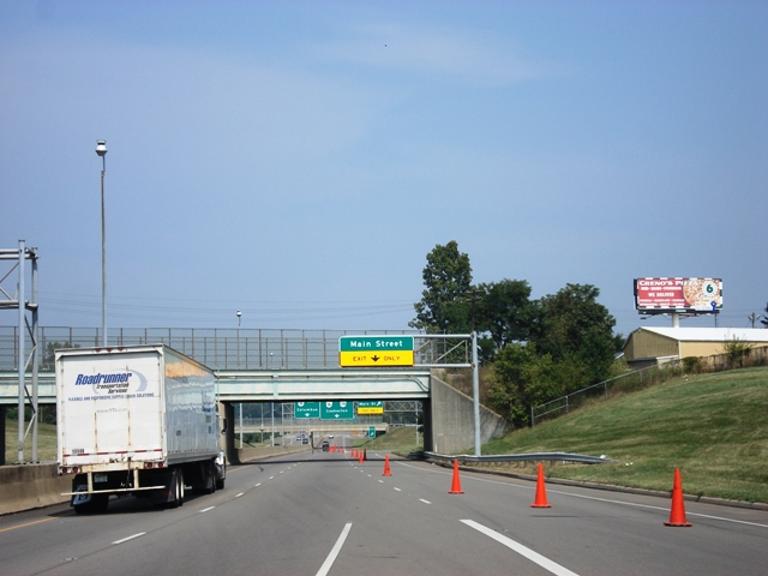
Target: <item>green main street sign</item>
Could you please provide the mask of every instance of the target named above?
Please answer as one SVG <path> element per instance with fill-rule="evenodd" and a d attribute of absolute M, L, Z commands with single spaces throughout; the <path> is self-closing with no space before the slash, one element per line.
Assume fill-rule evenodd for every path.
<path fill-rule="evenodd" d="M 414 337 L 403 335 L 396 336 L 390 335 L 380 336 L 344 336 L 339 339 L 339 362 L 341 367 L 414 366 Z"/>
<path fill-rule="evenodd" d="M 354 406 L 352 401 L 339 401 L 337 402 L 331 401 L 320 402 L 320 418 L 323 420 L 354 420 Z"/>
<path fill-rule="evenodd" d="M 344 336 L 340 338 L 340 351 L 344 352 L 371 351 L 413 351 L 414 347 L 414 340 L 413 336 L 398 335 L 394 336 L 386 335 L 388 336 Z"/>
<path fill-rule="evenodd" d="M 294 402 L 294 417 L 297 419 L 316 419 L 320 418 L 320 402 Z"/>

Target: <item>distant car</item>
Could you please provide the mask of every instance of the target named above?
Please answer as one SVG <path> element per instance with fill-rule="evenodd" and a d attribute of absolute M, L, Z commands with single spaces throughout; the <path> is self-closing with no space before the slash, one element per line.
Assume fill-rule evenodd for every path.
<path fill-rule="evenodd" d="M 329 451 L 330 444 L 328 440 L 324 440 L 321 445 L 321 448 L 323 452 L 325 452 Z"/>
<path fill-rule="evenodd" d="M 308 444 L 309 442 L 309 438 L 305 437 L 303 437 L 301 441 L 302 441 L 302 444 Z"/>
<path fill-rule="evenodd" d="M 327 437 L 330 439 L 334 439 L 334 435 L 332 434 L 331 434 Z"/>

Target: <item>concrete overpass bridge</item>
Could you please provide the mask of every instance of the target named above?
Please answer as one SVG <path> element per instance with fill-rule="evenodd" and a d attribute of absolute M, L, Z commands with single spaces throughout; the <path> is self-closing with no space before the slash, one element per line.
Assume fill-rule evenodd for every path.
<path fill-rule="evenodd" d="M 217 397 L 220 402 L 231 402 L 351 400 L 426 399 L 430 397 L 430 371 L 426 369 L 386 370 L 359 370 L 321 369 L 317 370 L 264 370 L 217 371 Z M 0 372 L 0 406 L 15 406 L 18 401 L 18 374 L 14 372 Z M 56 404 L 55 377 L 53 372 L 39 373 L 38 386 L 38 400 L 40 404 Z"/>
<path fill-rule="evenodd" d="M 232 458 L 236 441 L 233 423 L 237 422 L 235 406 L 240 403 L 287 403 L 301 401 L 348 401 L 379 400 L 383 401 L 410 400 L 420 402 L 424 428 L 424 449 L 447 452 L 467 451 L 472 445 L 474 430 L 472 400 L 441 381 L 430 368 L 368 369 L 240 370 L 217 370 L 217 398 L 225 421 L 225 447 Z M 18 404 L 18 372 L 0 371 L 0 446 L 5 446 L 4 427 L 6 408 Z M 55 377 L 53 372 L 41 372 L 38 377 L 38 402 L 42 405 L 56 403 Z M 498 415 L 483 409 L 481 416 L 481 434 L 485 440 L 503 431 L 504 423 Z M 356 417 L 360 421 L 351 423 L 361 427 L 375 426 L 384 429 L 383 423 L 369 417 Z M 320 427 L 332 425 L 314 421 L 311 425 L 312 430 L 320 431 Z M 297 421 L 292 423 L 299 431 L 301 423 Z"/>
<path fill-rule="evenodd" d="M 354 421 L 307 421 L 294 418 L 292 412 L 287 420 L 281 416 L 278 426 L 273 429 L 270 422 L 266 426 L 249 423 L 236 428 L 234 424 L 240 422 L 234 409 L 240 403 L 291 403 L 301 401 L 351 401 L 374 400 L 386 401 L 401 400 L 420 401 L 426 431 L 431 427 L 431 372 L 427 369 L 350 370 L 334 369 L 311 370 L 260 370 L 216 371 L 217 399 L 220 405 L 220 413 L 225 420 L 224 433 L 227 450 L 233 460 L 237 433 L 249 433 L 269 431 L 285 434 L 309 430 L 319 433 L 331 433 L 344 431 L 363 432 L 374 426 L 379 433 L 389 430 L 382 417 L 356 416 Z M 5 408 L 18 404 L 18 373 L 0 371 L 0 423 L 4 432 Z M 38 404 L 43 405 L 56 405 L 55 376 L 53 372 L 41 372 L 38 376 Z M 426 449 L 431 449 L 430 434 L 425 434 Z M 5 439 L 0 435 L 1 444 L 5 447 Z"/>

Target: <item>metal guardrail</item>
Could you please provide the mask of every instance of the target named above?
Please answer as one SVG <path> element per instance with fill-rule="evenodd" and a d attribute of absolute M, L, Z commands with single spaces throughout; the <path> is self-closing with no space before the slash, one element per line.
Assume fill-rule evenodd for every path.
<path fill-rule="evenodd" d="M 477 456 L 471 455 L 444 455 L 431 452 L 424 452 L 426 459 L 444 463 L 450 463 L 457 459 L 460 463 L 514 462 L 536 462 L 545 461 L 578 463 L 589 464 L 600 464 L 611 462 L 609 458 L 602 456 L 598 457 L 573 453 L 559 452 L 542 452 L 522 454 L 510 454 Z"/>

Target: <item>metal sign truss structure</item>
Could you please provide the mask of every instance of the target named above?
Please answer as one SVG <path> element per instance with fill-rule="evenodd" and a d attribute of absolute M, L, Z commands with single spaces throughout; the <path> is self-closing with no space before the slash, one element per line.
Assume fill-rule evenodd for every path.
<path fill-rule="evenodd" d="M 17 458 L 18 463 L 24 463 L 24 447 L 26 438 L 31 434 L 32 462 L 38 462 L 38 375 L 40 359 L 38 332 L 38 291 L 37 248 L 26 247 L 24 240 L 20 240 L 17 249 L 0 249 L 0 261 L 12 263 L 10 269 L 0 275 L 0 310 L 18 310 L 18 342 L 17 346 L 18 360 L 18 435 Z M 27 270 L 27 260 L 31 263 L 29 275 L 31 280 L 31 297 L 27 298 L 26 290 Z M 15 274 L 17 279 L 15 288 L 5 289 L 2 284 Z M 25 426 L 25 406 L 28 400 L 31 410 L 30 422 Z M 29 335 L 31 343 L 29 354 L 25 351 L 25 332 Z M 27 371 L 31 369 L 31 387 L 27 387 Z M 0 464 L 4 464 L 4 453 L 0 453 Z M 5 447 L 4 432 L 1 445 Z"/>

